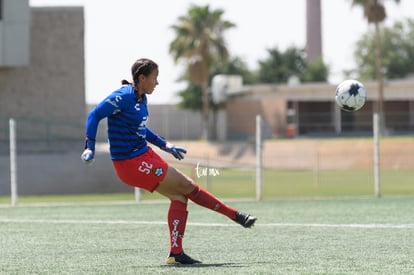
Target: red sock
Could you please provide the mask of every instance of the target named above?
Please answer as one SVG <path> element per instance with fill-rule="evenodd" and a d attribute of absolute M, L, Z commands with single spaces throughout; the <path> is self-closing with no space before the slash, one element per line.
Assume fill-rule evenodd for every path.
<path fill-rule="evenodd" d="M 202 206 L 212 210 L 220 213 L 234 220 L 236 216 L 236 211 L 235 209 L 228 206 L 222 202 L 218 200 L 215 196 L 211 194 L 207 191 L 201 188 L 197 185 L 196 185 L 195 189 L 190 193 L 186 195 L 189 199 L 198 204 Z"/>
<path fill-rule="evenodd" d="M 180 201 L 175 200 L 171 201 L 168 213 L 168 223 L 170 235 L 170 252 L 174 254 L 178 254 L 183 252 L 182 241 L 185 231 L 188 213 L 187 210 L 187 204 Z"/>

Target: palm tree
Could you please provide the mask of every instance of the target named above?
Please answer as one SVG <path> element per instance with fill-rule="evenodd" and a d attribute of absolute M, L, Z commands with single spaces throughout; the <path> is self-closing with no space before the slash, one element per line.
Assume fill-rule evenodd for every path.
<path fill-rule="evenodd" d="M 375 39 L 376 71 L 376 76 L 378 83 L 378 89 L 379 95 L 376 107 L 376 111 L 379 115 L 380 119 L 380 132 L 383 133 L 385 129 L 385 119 L 383 107 L 384 103 L 384 84 L 382 72 L 382 63 L 381 34 L 379 26 L 380 22 L 384 21 L 386 17 L 386 13 L 384 5 L 381 2 L 381 0 L 352 0 L 352 5 L 362 6 L 364 10 L 364 17 L 367 19 L 368 23 L 373 23 L 375 26 Z M 393 0 L 398 4 L 401 0 Z"/>
<path fill-rule="evenodd" d="M 220 9 L 214 10 L 210 10 L 209 5 L 203 6 L 196 6 L 194 5 L 189 8 L 188 15 L 178 17 L 178 23 L 171 27 L 175 31 L 176 37 L 170 44 L 170 52 L 173 56 L 175 63 L 183 59 L 186 63 L 188 73 L 192 82 L 201 86 L 202 92 L 202 105 L 203 129 L 202 138 L 208 141 L 209 135 L 209 76 L 214 64 L 219 61 L 226 60 L 229 55 L 225 44 L 224 35 L 224 31 L 235 26 L 233 23 L 222 19 L 224 11 Z"/>

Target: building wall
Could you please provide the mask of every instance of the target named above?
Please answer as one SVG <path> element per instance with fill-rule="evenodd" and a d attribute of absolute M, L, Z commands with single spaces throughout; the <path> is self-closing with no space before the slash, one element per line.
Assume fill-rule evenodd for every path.
<path fill-rule="evenodd" d="M 84 12 L 82 7 L 43 7 L 31 9 L 30 34 L 30 64 L 26 66 L 0 68 L 0 195 L 10 194 L 10 160 L 8 154 L 8 120 L 11 116 L 16 119 L 17 131 L 17 171 L 18 191 L 20 195 L 43 194 L 104 193 L 107 192 L 132 192 L 132 188 L 119 182 L 107 152 L 98 152 L 95 164 L 90 167 L 83 164 L 80 159 L 83 146 L 86 107 L 85 100 L 84 41 Z"/>
<path fill-rule="evenodd" d="M 247 100 L 243 97 L 239 97 L 227 102 L 226 106 L 227 114 L 227 128 L 228 138 L 233 139 L 238 139 L 243 138 L 254 137 L 255 129 L 255 119 L 256 115 L 261 114 L 262 110 L 259 101 L 251 101 Z"/>
<path fill-rule="evenodd" d="M 17 187 L 19 195 L 37 195 L 60 194 L 112 193 L 121 192 L 133 192 L 133 188 L 122 183 L 118 178 L 114 169 L 108 153 L 97 151 L 95 165 L 87 166 L 80 161 L 81 148 L 76 152 L 38 154 L 19 154 L 17 158 Z M 0 155 L 0 195 L 9 195 L 11 190 L 10 186 L 9 175 L 10 168 L 9 163 L 9 159 L 7 155 Z"/>
<path fill-rule="evenodd" d="M 84 13 L 82 7 L 44 7 L 31 9 L 30 44 L 30 62 L 29 66 L 0 68 L 0 140 L 5 139 L 5 121 L 10 117 L 17 118 L 17 125 L 20 139 L 28 141 L 32 140 L 43 139 L 45 134 L 43 128 L 48 127 L 46 133 L 51 136 L 60 136 L 70 138 L 78 138 L 84 130 L 79 125 L 84 124 L 85 112 L 85 83 L 84 60 Z"/>
<path fill-rule="evenodd" d="M 364 107 L 356 112 L 350 113 L 340 111 L 335 102 L 335 85 L 323 83 L 309 83 L 293 86 L 285 85 L 265 84 L 245 86 L 239 91 L 231 95 L 227 101 L 227 109 L 228 124 L 227 132 L 229 138 L 253 137 L 255 133 L 255 118 L 259 113 L 264 119 L 264 129 L 270 131 L 272 137 L 279 137 L 290 136 L 288 128 L 294 126 L 296 134 L 303 135 L 323 134 L 328 135 L 346 133 L 364 133 L 372 131 L 372 117 L 375 104 L 378 97 L 378 84 L 374 81 L 363 82 L 367 90 L 367 101 Z M 388 134 L 414 131 L 414 79 L 389 80 L 385 84 L 384 97 L 385 127 Z M 292 120 L 297 125 L 287 125 L 289 106 L 295 106 L 293 112 L 295 116 Z"/>
<path fill-rule="evenodd" d="M 28 65 L 29 61 L 29 39 L 30 13 L 29 0 L 1 0 L 0 3 L 0 67 L 7 67 Z"/>
<path fill-rule="evenodd" d="M 179 139 L 189 140 L 200 139 L 202 131 L 202 120 L 201 113 L 189 110 L 178 109 L 177 106 L 168 104 L 160 104 L 156 105 L 149 105 L 148 109 L 150 114 L 148 125 L 154 131 L 170 140 L 175 140 Z"/>
<path fill-rule="evenodd" d="M 287 101 L 284 99 L 280 99 L 274 98 L 276 99 L 267 99 L 261 100 L 261 105 L 263 109 L 262 113 L 263 115 L 263 119 L 266 126 L 267 124 L 269 128 L 267 131 L 268 137 L 270 131 L 272 137 L 276 137 L 285 136 L 287 127 Z"/>

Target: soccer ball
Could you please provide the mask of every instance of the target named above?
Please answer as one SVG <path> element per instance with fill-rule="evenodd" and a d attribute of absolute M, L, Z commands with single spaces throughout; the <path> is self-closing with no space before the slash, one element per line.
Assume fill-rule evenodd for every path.
<path fill-rule="evenodd" d="M 363 84 L 356 80 L 345 80 L 337 86 L 335 99 L 340 108 L 345 111 L 352 112 L 359 110 L 366 102 L 366 90 Z"/>

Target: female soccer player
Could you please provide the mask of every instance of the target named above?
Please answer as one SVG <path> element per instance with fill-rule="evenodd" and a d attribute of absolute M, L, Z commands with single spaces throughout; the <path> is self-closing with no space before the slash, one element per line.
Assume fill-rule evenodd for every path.
<path fill-rule="evenodd" d="M 108 125 L 108 136 L 111 158 L 118 177 L 126 184 L 144 189 L 150 192 L 157 192 L 170 199 L 170 206 L 168 212 L 168 223 L 170 235 L 170 254 L 166 260 L 166 264 L 195 264 L 201 262 L 190 257 L 184 253 L 182 244 L 188 215 L 187 208 L 188 199 L 202 206 L 222 214 L 247 228 L 253 227 L 257 217 L 237 211 L 225 204 L 208 192 L 200 187 L 190 178 L 171 166 L 148 146 L 147 141 L 171 154 L 179 160 L 183 159 L 187 150 L 172 145 L 163 138 L 159 136 L 146 126 L 148 118 L 147 101 L 147 95 L 151 95 L 158 84 L 158 65 L 150 59 L 138 59 L 132 66 L 131 70 L 133 82 L 122 81 L 123 86 L 109 95 L 89 113 L 86 125 L 86 140 L 85 149 L 80 158 L 87 164 L 91 164 L 94 159 L 95 141 L 98 125 L 101 119 L 107 117 Z"/>

